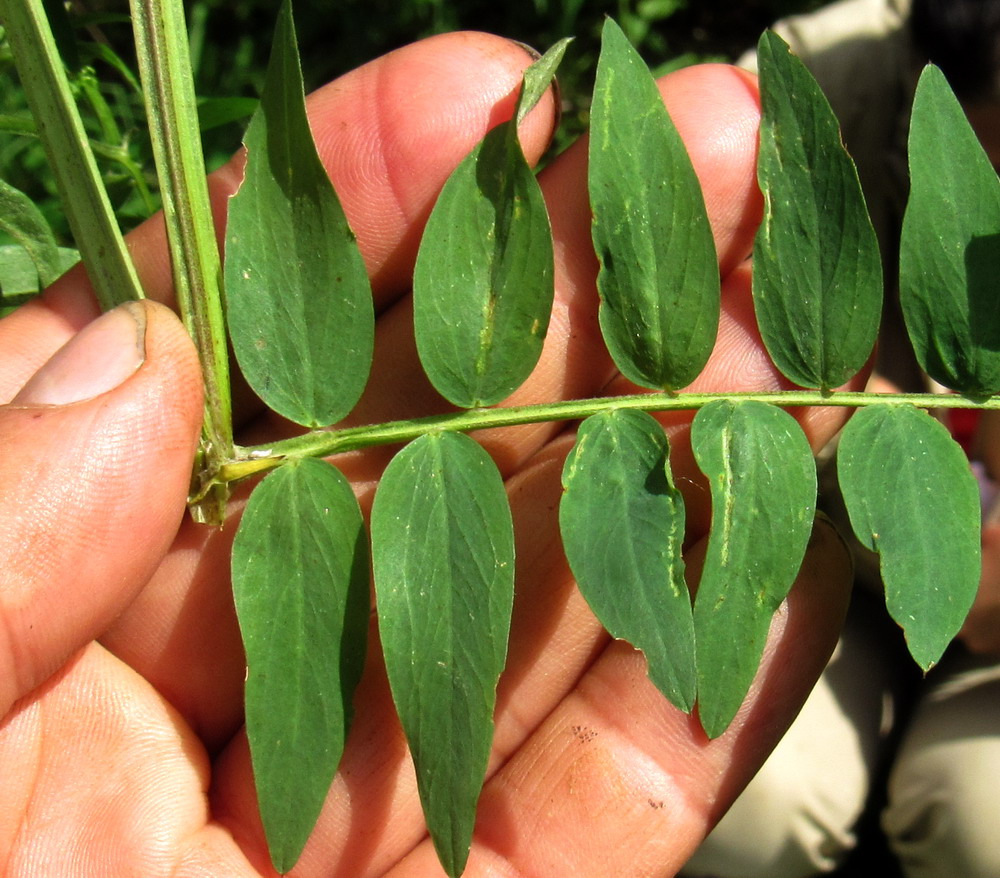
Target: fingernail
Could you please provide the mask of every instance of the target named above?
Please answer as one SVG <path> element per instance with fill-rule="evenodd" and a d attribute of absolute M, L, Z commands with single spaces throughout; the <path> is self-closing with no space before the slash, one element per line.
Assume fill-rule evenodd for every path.
<path fill-rule="evenodd" d="M 538 60 L 542 57 L 542 53 L 540 52 L 532 46 L 524 42 L 515 39 L 507 38 L 509 42 L 510 42 L 517 46 L 529 54 L 533 62 Z"/>
<path fill-rule="evenodd" d="M 52 356 L 48 362 L 27 382 L 12 402 L 16 405 L 65 405 L 90 399 L 113 390 L 134 374 L 145 360 L 145 308 L 133 301 L 108 312 L 86 326 Z"/>

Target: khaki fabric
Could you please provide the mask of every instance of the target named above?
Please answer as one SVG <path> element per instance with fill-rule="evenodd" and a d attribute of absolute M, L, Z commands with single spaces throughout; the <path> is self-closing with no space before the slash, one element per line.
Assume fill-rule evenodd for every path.
<path fill-rule="evenodd" d="M 919 702 L 896 757 L 889 782 L 889 803 L 882 817 L 883 829 L 908 878 L 997 878 L 1000 874 L 1000 665 L 992 658 L 976 657 L 956 649 L 930 674 L 928 690 Z"/>

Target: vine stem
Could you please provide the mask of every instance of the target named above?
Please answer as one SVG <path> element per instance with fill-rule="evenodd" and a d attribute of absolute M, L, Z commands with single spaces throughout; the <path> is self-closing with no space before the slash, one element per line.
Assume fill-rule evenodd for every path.
<path fill-rule="evenodd" d="M 106 311 L 123 302 L 143 298 L 143 291 L 127 249 L 105 189 L 41 0 L 0 0 L 0 16 L 12 48 L 19 78 L 55 179 L 61 202 L 99 304 Z"/>
<path fill-rule="evenodd" d="M 960 395 L 924 393 L 904 394 L 878 394 L 862 392 L 827 392 L 802 390 L 792 391 L 699 394 L 695 393 L 668 394 L 646 393 L 624 396 L 584 399 L 506 408 L 475 409 L 414 419 L 336 430 L 318 430 L 265 445 L 237 447 L 235 457 L 220 466 L 217 476 L 222 481 L 231 482 L 273 469 L 288 461 L 312 457 L 325 457 L 369 447 L 409 442 L 427 433 L 440 431 L 463 432 L 544 422 L 575 421 L 612 409 L 632 409 L 654 412 L 696 410 L 717 400 L 756 401 L 787 407 L 834 406 L 855 408 L 878 404 L 907 404 L 930 409 L 968 408 L 979 409 L 1000 409 L 1000 395 L 977 401 Z"/>
<path fill-rule="evenodd" d="M 222 524 L 228 493 L 224 481 L 214 478 L 220 464 L 234 455 L 228 357 L 223 304 L 222 267 L 209 200 L 182 0 L 130 0 L 138 61 L 161 192 L 179 310 L 199 352 L 205 387 L 205 416 L 193 490 L 198 499 L 190 508 L 197 521 Z"/>

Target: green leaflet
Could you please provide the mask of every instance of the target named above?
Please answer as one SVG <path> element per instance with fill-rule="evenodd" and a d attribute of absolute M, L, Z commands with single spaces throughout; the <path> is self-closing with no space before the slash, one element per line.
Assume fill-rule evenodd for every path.
<path fill-rule="evenodd" d="M 567 45 L 563 40 L 527 70 L 514 118 L 493 128 L 453 172 L 440 193 L 423 234 L 414 271 L 413 286 L 414 320 L 417 348 L 424 369 L 436 389 L 453 404 L 468 408 L 495 404 L 511 394 L 527 378 L 540 356 L 553 302 L 553 255 L 550 225 L 542 193 L 522 151 L 517 135 L 517 123 L 546 89 Z"/>
<path fill-rule="evenodd" d="M 789 591 L 798 572 L 812 530 L 816 500 L 816 472 L 810 447 L 798 423 L 784 411 L 761 402 L 718 400 L 700 409 L 692 424 L 691 441 L 697 464 L 710 482 L 712 498 L 712 523 L 704 565 L 694 604 L 694 621 L 697 650 L 699 715 L 706 733 L 714 738 L 725 730 L 740 706 L 756 672 L 772 616 Z"/>
<path fill-rule="evenodd" d="M 765 213 L 754 244 L 753 296 L 762 337 L 775 364 L 792 381 L 803 387 L 830 389 L 841 385 L 862 368 L 872 351 L 881 317 L 882 272 L 877 241 L 865 204 L 854 164 L 842 146 L 837 120 L 813 77 L 775 33 L 765 32 L 758 47 L 762 109 L 758 181 L 764 195 Z"/>
<path fill-rule="evenodd" d="M 560 506 L 560 526 L 567 559 L 582 593 L 597 617 L 613 636 L 627 641 L 645 654 L 652 682 L 676 705 L 688 713 L 693 707 L 696 686 L 694 636 L 691 602 L 684 575 L 682 550 L 685 522 L 683 498 L 674 485 L 669 466 L 669 443 L 662 427 L 653 417 L 641 411 L 617 410 L 590 417 L 580 426 L 575 445 L 563 468 L 564 493 Z"/>
<path fill-rule="evenodd" d="M 591 115 L 588 187 L 593 214 L 592 237 L 601 266 L 598 278 L 601 330 L 616 365 L 628 379 L 646 388 L 675 390 L 688 384 L 701 372 L 714 345 L 718 328 L 720 279 L 714 243 L 699 184 L 683 144 L 667 112 L 651 73 L 612 19 L 605 20 Z"/>
<path fill-rule="evenodd" d="M 40 293 L 43 288 L 36 265 L 26 249 L 19 245 L 0 245 L 0 306 L 17 305 Z M 59 247 L 57 251 L 56 278 L 78 262 L 80 258 L 79 252 L 72 249 Z"/>
<path fill-rule="evenodd" d="M 330 425 L 351 411 L 366 383 L 373 352 L 374 320 L 369 280 L 352 232 L 317 153 L 306 118 L 302 81 L 290 8 L 285 4 L 279 17 L 263 95 L 246 134 L 247 162 L 243 185 L 230 201 L 225 266 L 229 326 L 235 352 L 247 381 L 269 407 L 297 423 L 311 427 Z"/>
<path fill-rule="evenodd" d="M 28 196 L 0 179 L 0 231 L 6 233 L 26 252 L 34 266 L 36 277 L 36 289 L 45 288 L 62 273 L 60 254 L 56 240 L 45 218 Z"/>
<path fill-rule="evenodd" d="M 910 194 L 904 218 L 900 247 L 900 296 L 908 331 L 922 369 L 942 384 L 972 396 L 986 396 L 1000 392 L 1000 311 L 997 307 L 997 267 L 1000 263 L 1000 180 L 940 70 L 929 65 L 920 77 L 914 101 L 909 138 Z"/>
<path fill-rule="evenodd" d="M 375 497 L 371 518 L 374 571 L 380 635 L 394 701 L 413 756 L 419 791 L 428 827 L 445 872 L 454 877 L 462 872 L 469 852 L 478 798 L 485 775 L 492 739 L 496 684 L 505 661 L 513 597 L 514 551 L 512 521 L 503 483 L 495 464 L 481 446 L 462 433 L 428 434 L 406 446 L 388 465 Z"/>
<path fill-rule="evenodd" d="M 272 860 L 278 872 L 287 872 L 295 864 L 317 819 L 342 754 L 352 710 L 352 697 L 363 668 L 370 605 L 367 542 L 360 510 L 350 486 L 340 472 L 322 460 L 308 459 L 283 466 L 265 478 L 251 494 L 234 541 L 232 560 L 234 599 L 247 655 L 246 722 L 259 805 Z"/>
<path fill-rule="evenodd" d="M 838 477 L 853 529 L 862 543 L 879 554 L 887 606 L 891 616 L 902 626 L 912 658 L 926 671 L 935 664 L 961 626 L 978 589 L 980 573 L 980 517 L 978 489 L 964 453 L 940 422 L 910 405 L 874 405 L 859 410 L 844 428 L 837 455 Z"/>

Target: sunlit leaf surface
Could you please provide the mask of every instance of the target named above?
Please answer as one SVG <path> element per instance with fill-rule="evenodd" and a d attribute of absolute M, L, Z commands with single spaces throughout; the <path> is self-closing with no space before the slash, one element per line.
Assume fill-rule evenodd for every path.
<path fill-rule="evenodd" d="M 620 409 L 586 419 L 579 429 L 576 443 L 564 466 L 563 481 L 565 491 L 560 507 L 560 526 L 566 555 L 581 592 L 600 621 L 614 637 L 625 640 L 646 654 L 651 681 L 676 705 L 687 712 L 693 708 L 696 682 L 692 611 L 681 552 L 684 536 L 684 500 L 674 485 L 669 466 L 669 445 L 662 426 L 648 413 Z"/>
<path fill-rule="evenodd" d="M 915 661 L 926 670 L 936 663 L 964 620 L 978 589 L 980 570 L 980 513 L 978 488 L 964 453 L 942 424 L 926 413 L 906 404 L 869 406 L 856 413 L 844 428 L 837 455 L 838 477 L 852 525 L 860 542 L 878 553 L 888 612 L 903 629 L 908 647 Z"/>
<path fill-rule="evenodd" d="M 234 599 L 247 655 L 246 725 L 260 810 L 274 866 L 283 873 L 294 865 L 316 821 L 342 753 L 351 714 L 351 700 L 363 666 L 370 603 L 367 539 L 358 503 L 344 476 L 327 462 L 311 459 L 282 467 L 266 477 L 251 495 L 234 542 L 232 561 Z"/>
<path fill-rule="evenodd" d="M 900 295 L 907 327 L 922 369 L 946 386 L 978 397 L 1000 392 L 1000 313 L 997 282 L 1000 263 L 1000 181 L 941 71 L 929 65 L 921 76 L 914 101 L 909 140 L 911 187 L 900 243 Z"/>
<path fill-rule="evenodd" d="M 414 323 L 420 361 L 435 388 L 454 405 L 472 407 L 496 404 L 513 392 L 529 375 L 541 353 L 553 302 L 553 253 L 549 220 L 541 191 L 520 147 L 516 125 L 524 109 L 534 105 L 548 86 L 565 49 L 565 41 L 557 45 L 525 72 L 525 85 L 512 119 L 492 129 L 452 174 L 441 191 L 423 234 L 414 272 Z"/>
<path fill-rule="evenodd" d="M 698 707 L 702 725 L 711 738 L 723 733 L 741 704 L 756 673 L 772 617 L 787 594 L 799 570 L 813 526 L 816 500 L 816 471 L 810 446 L 796 420 L 780 409 L 760 402 L 719 400 L 703 407 L 693 421 L 691 438 L 696 461 L 710 482 L 712 499 L 712 521 L 707 551 L 694 605 L 694 617 L 698 674 Z"/>
<path fill-rule="evenodd" d="M 476 808 L 491 748 L 496 684 L 505 662 L 513 594 L 514 554 L 511 514 L 501 477 L 490 456 L 473 440 L 459 433 L 428 434 L 399 451 L 384 473 L 372 510 L 373 559 L 380 635 L 394 701 L 413 756 L 419 792 L 428 828 L 445 871 L 454 877 L 461 873 L 469 852 Z"/>
<path fill-rule="evenodd" d="M 248 382 L 269 407 L 299 424 L 312 427 L 334 424 L 353 408 L 365 385 L 372 360 L 374 321 L 370 287 L 363 262 L 336 195 L 316 151 L 306 117 L 302 81 L 290 12 L 286 4 L 279 18 L 264 92 L 245 136 L 247 163 L 242 187 L 230 201 L 226 243 L 225 276 L 230 332 L 236 356 Z"/>
<path fill-rule="evenodd" d="M 853 163 L 843 147 L 837 120 L 812 75 L 776 34 L 767 31 L 761 38 L 758 49 L 762 110 L 758 179 L 765 201 L 764 215 L 754 246 L 753 295 L 762 337 L 775 364 L 792 381 L 804 387 L 828 389 L 840 386 L 863 367 L 871 353 L 880 323 L 883 281 L 878 245 Z"/>
<path fill-rule="evenodd" d="M 716 252 L 700 186 L 685 148 L 667 112 L 651 73 L 612 19 L 605 20 L 591 115 L 588 187 L 593 214 L 592 238 L 601 265 L 598 281 L 601 331 L 618 368 L 633 382 L 652 389 L 678 389 L 690 383 L 702 369 L 715 343 L 719 314 L 719 273 Z"/>

